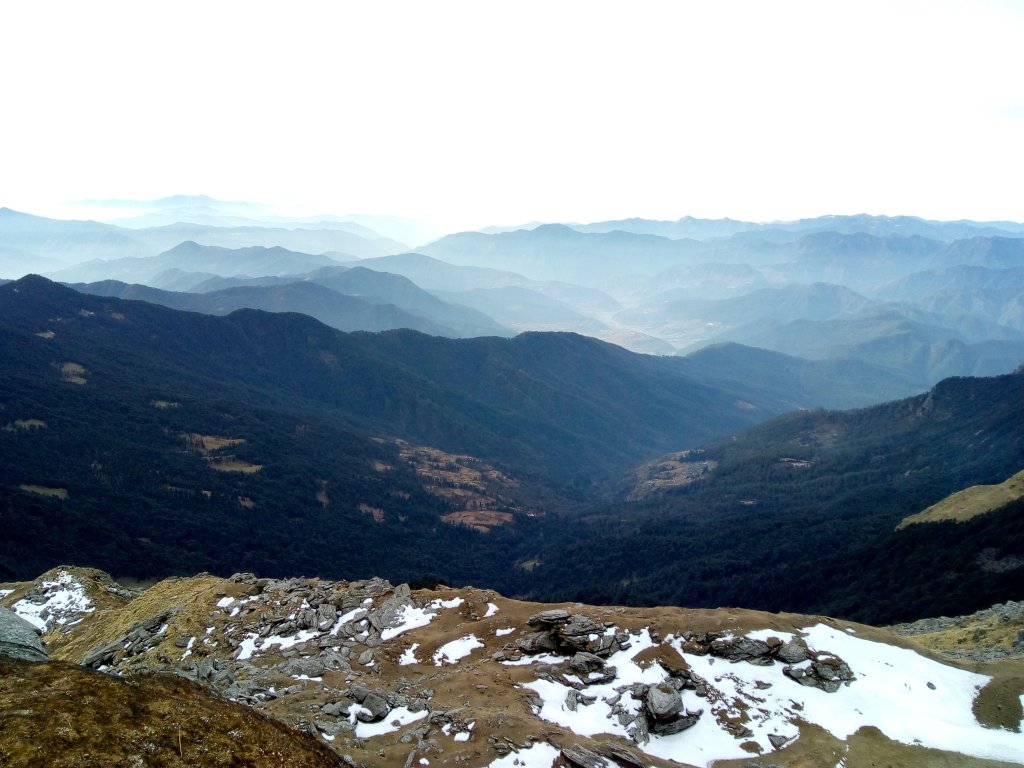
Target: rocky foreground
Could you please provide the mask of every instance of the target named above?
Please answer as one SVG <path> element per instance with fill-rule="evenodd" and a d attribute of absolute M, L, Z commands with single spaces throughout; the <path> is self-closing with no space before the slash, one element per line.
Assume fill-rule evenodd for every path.
<path fill-rule="evenodd" d="M 525 766 L 632 767 L 689 765 L 782 766 L 928 765 L 973 766 L 1024 764 L 1024 660 L 1000 653 L 996 662 L 954 660 L 887 630 L 820 617 L 723 609 L 635 608 L 529 604 L 475 588 L 413 591 L 378 579 L 354 582 L 261 579 L 249 574 L 165 580 L 141 592 L 125 589 L 97 570 L 59 567 L 30 583 L 0 585 L 0 659 L 0 763 L 7 765 L 174 765 Z"/>

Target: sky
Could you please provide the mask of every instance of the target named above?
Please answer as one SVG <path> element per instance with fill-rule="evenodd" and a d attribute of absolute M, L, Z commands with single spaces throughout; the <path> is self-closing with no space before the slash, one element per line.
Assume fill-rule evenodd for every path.
<path fill-rule="evenodd" d="M 575 2 L 263 2 L 259 1 L 40 2 L 0 5 L 0 205 L 48 216 L 84 211 L 74 201 L 110 198 L 151 199 L 180 193 L 256 201 L 293 214 L 387 213 L 415 217 L 454 229 L 545 220 L 583 222 L 623 218 L 729 217 L 759 221 L 854 213 L 1024 221 L 1024 1 L 834 2 Z"/>

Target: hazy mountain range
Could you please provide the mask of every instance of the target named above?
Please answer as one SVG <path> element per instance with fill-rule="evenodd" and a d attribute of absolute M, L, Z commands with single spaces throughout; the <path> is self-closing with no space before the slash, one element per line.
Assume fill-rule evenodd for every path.
<path fill-rule="evenodd" d="M 256 204 L 184 196 L 156 201 L 94 201 L 93 208 L 142 212 L 129 226 L 41 218 L 4 209 L 0 213 L 0 275 L 11 279 L 33 271 L 67 283 L 86 284 L 113 280 L 176 292 L 207 293 L 230 287 L 278 287 L 272 299 L 263 291 L 237 292 L 222 300 L 163 296 L 165 305 L 222 313 L 246 304 L 277 311 L 303 311 L 304 289 L 281 290 L 284 282 L 316 282 L 348 298 L 310 294 L 307 312 L 342 330 L 376 330 L 405 327 L 445 336 L 506 335 L 529 330 L 572 331 L 652 354 L 671 355 L 729 341 L 819 360 L 855 359 L 881 366 L 923 388 L 948 375 L 988 375 L 1012 370 L 1024 355 L 1024 225 L 1008 222 L 934 222 L 911 217 L 837 216 L 763 224 L 726 219 L 662 221 L 630 219 L 589 224 L 542 224 L 450 234 L 416 248 L 378 235 L 368 217 L 277 217 Z M 340 279 L 342 266 L 407 278 L 402 284 L 356 285 L 355 275 Z M 377 217 L 393 234 L 402 222 L 394 217 Z"/>

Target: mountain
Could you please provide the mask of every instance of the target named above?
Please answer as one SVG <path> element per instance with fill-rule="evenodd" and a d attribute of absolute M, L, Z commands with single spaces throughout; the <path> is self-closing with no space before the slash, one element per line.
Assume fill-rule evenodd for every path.
<path fill-rule="evenodd" d="M 78 264 L 85 262 L 118 262 L 118 267 L 126 266 L 120 259 L 142 259 L 160 254 L 188 241 L 227 248 L 282 248 L 293 251 L 319 254 L 331 251 L 346 254 L 345 258 L 378 256 L 405 251 L 408 247 L 399 242 L 379 237 L 364 237 L 331 224 L 324 228 L 307 227 L 291 228 L 267 226 L 247 226 L 225 227 L 184 223 L 131 229 L 92 221 L 66 221 L 30 215 L 5 208 L 0 210 L 0 242 L 6 250 L 26 253 L 24 262 L 9 265 L 11 278 L 21 276 L 30 269 L 45 266 L 50 259 L 56 266 Z M 92 264 L 93 273 L 68 273 L 60 278 L 75 281 L 105 279 L 124 279 L 130 281 L 142 281 L 138 275 L 99 271 L 103 266 Z"/>
<path fill-rule="evenodd" d="M 402 275 L 426 290 L 462 291 L 511 285 L 520 285 L 530 282 L 526 277 L 515 273 L 497 269 L 455 265 L 418 253 L 404 253 L 374 258 L 361 259 L 357 261 L 345 262 L 345 266 L 354 267 L 358 266 L 376 271 Z"/>
<path fill-rule="evenodd" d="M 517 337 L 451 340 L 405 331 L 345 335 L 302 315 L 239 310 L 224 318 L 176 311 L 146 303 L 85 295 L 33 276 L 0 287 L 0 367 L 5 385 L 0 434 L 0 510 L 23 521 L 0 545 L 0 572 L 15 574 L 88 554 L 90 562 L 126 574 L 172 573 L 184 568 L 215 571 L 278 566 L 351 576 L 360 568 L 380 573 L 383 542 L 394 557 L 387 574 L 407 579 L 442 570 L 451 578 L 479 581 L 502 577 L 551 511 L 591 502 L 633 465 L 665 452 L 721 437 L 789 409 L 841 401 L 849 379 L 849 402 L 864 403 L 857 378 L 810 363 L 778 365 L 770 386 L 691 360 L 644 356 L 573 334 L 528 333 Z M 488 527 L 468 513 L 483 505 L 501 525 L 483 539 L 470 528 L 439 525 L 440 519 Z M 255 542 L 243 534 L 257 525 L 278 534 Z M 446 554 L 457 545 L 475 552 L 452 563 Z M 332 548 L 307 545 L 334 537 L 347 542 Z"/>
<path fill-rule="evenodd" d="M 410 280 L 402 276 L 356 266 L 348 269 L 333 267 L 322 268 L 306 274 L 304 278 L 339 292 L 364 298 L 369 301 L 375 301 L 393 304 L 408 312 L 425 318 L 437 324 L 453 328 L 458 336 L 465 337 L 487 335 L 511 335 L 508 329 L 481 311 L 444 301 L 424 290 Z"/>
<path fill-rule="evenodd" d="M 406 251 L 409 247 L 397 241 L 379 237 L 367 238 L 332 226 L 328 228 L 317 228 L 313 225 L 295 228 L 259 226 L 221 227 L 182 223 L 177 223 L 159 227 L 131 230 L 132 234 L 146 245 L 151 253 L 159 253 L 186 241 L 194 241 L 206 245 L 234 249 L 259 246 L 266 247 L 279 247 L 295 251 L 318 254 L 334 252 L 353 257 L 371 257 Z"/>
<path fill-rule="evenodd" d="M 132 233 L 113 226 L 91 221 L 69 221 L 45 218 L 15 211 L 8 208 L 0 208 L 0 241 L 6 249 L 23 252 L 35 259 L 51 260 L 63 264 L 89 259 L 112 259 L 139 255 L 142 248 L 141 242 L 134 237 Z M 5 273 L 12 277 L 22 276 L 16 270 Z"/>
<path fill-rule="evenodd" d="M 201 271 L 226 276 L 250 276 L 294 274 L 339 263 L 329 257 L 297 252 L 278 246 L 270 247 L 258 246 L 239 248 L 228 248 L 201 244 L 191 241 L 180 242 L 176 246 L 155 256 L 102 261 L 89 261 L 54 273 L 54 278 L 66 282 L 94 282 L 104 280 L 116 280 L 124 282 L 149 283 L 162 273 L 172 270 L 187 272 Z"/>
<path fill-rule="evenodd" d="M 940 240 L 951 240 L 980 236 L 1024 236 L 1024 225 L 1012 222 L 934 221 L 908 216 L 876 216 L 861 214 L 848 216 L 832 215 L 799 220 L 758 223 L 728 219 L 703 219 L 686 216 L 676 221 L 663 221 L 638 218 L 571 225 L 580 232 L 608 232 L 616 230 L 641 234 L 651 234 L 674 239 L 688 239 L 706 240 L 726 238 L 737 234 L 752 233 L 758 236 L 766 232 L 791 233 L 816 232 L 833 232 L 843 234 L 866 234 L 881 237 L 923 237 Z"/>
<path fill-rule="evenodd" d="M 893 529 L 903 519 L 968 486 L 999 483 L 1024 466 L 1024 374 L 986 378 L 950 378 L 916 397 L 852 411 L 808 411 L 790 414 L 704 448 L 669 454 L 625 477 L 623 493 L 638 501 L 591 510 L 585 519 L 550 521 L 546 541 L 522 557 L 536 564 L 518 585 L 559 584 L 565 587 L 543 593 L 551 598 L 633 604 L 639 601 L 688 605 L 755 604 L 762 609 L 834 613 L 874 622 L 903 621 L 926 615 L 965 613 L 1010 598 L 1019 589 L 1024 553 L 1024 502 L 1018 501 L 973 520 Z M 601 553 L 600 568 L 587 567 L 596 551 Z"/>
<path fill-rule="evenodd" d="M 926 386 L 949 376 L 975 375 L 979 376 L 996 375 L 1014 370 L 1024 358 L 1024 340 L 999 339 L 982 342 L 966 342 L 957 331 L 937 325 L 911 320 L 899 311 L 888 311 L 860 318 L 821 321 L 799 320 L 777 326 L 767 324 L 761 329 L 749 327 L 721 334 L 721 338 L 734 338 L 745 343 L 811 359 L 856 359 L 891 371 Z"/>
<path fill-rule="evenodd" d="M 491 235 L 475 232 L 467 232 L 447 236 L 420 248 L 422 253 L 453 264 L 511 270 L 535 280 L 568 282 L 606 290 L 624 277 L 655 273 L 689 261 L 704 247 L 698 241 L 669 239 L 650 235 L 642 235 L 617 231 L 606 233 L 581 233 L 565 225 L 549 224 L 530 230 L 520 230 Z"/>
<path fill-rule="evenodd" d="M 0 703 L 9 721 L 0 732 L 0 749 L 21 768 L 43 747 L 69 765 L 142 761 L 151 764 L 297 766 L 344 765 L 354 768 L 442 764 L 497 768 L 755 765 L 887 764 L 918 768 L 937 765 L 983 768 L 1018 763 L 1024 740 L 1019 730 L 1022 651 L 977 638 L 958 647 L 995 655 L 999 663 L 960 661 L 917 644 L 913 626 L 889 630 L 823 616 L 763 613 L 740 609 L 632 608 L 520 602 L 478 587 L 417 589 L 372 577 L 350 582 L 312 578 L 271 578 L 242 573 L 224 579 L 207 574 L 161 581 L 143 591 L 128 589 L 99 571 L 63 566 L 28 582 L 4 585 L 2 603 L 43 632 L 52 661 L 31 663 L 0 657 Z M 1008 636 L 1024 628 L 1024 605 L 1009 603 L 989 609 L 989 626 Z M 981 630 L 982 615 L 955 619 Z"/>
<path fill-rule="evenodd" d="M 458 332 L 407 312 L 391 304 L 382 304 L 343 294 L 316 283 L 286 280 L 269 286 L 240 286 L 202 293 L 189 293 L 165 291 L 147 286 L 110 281 L 71 285 L 75 290 L 96 295 L 144 301 L 176 309 L 213 315 L 226 315 L 236 310 L 247 308 L 275 312 L 300 312 L 342 331 L 378 331 L 405 328 L 429 334 L 456 337 Z"/>

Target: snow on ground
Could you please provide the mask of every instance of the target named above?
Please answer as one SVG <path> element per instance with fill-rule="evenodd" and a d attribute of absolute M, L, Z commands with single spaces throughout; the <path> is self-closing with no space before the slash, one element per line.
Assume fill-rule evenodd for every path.
<path fill-rule="evenodd" d="M 399 659 L 399 664 L 403 666 L 415 664 L 419 663 L 415 656 L 415 650 L 419 647 L 419 643 L 413 643 L 409 648 L 405 650 Z"/>
<path fill-rule="evenodd" d="M 815 723 L 843 740 L 863 726 L 875 726 L 893 740 L 990 759 L 1024 762 L 1024 734 L 983 728 L 972 715 L 972 701 L 989 678 L 928 660 L 912 651 L 862 639 L 845 632 L 820 624 L 802 631 L 809 648 L 839 656 L 850 666 L 857 679 L 833 694 L 801 685 L 783 676 L 783 665 L 761 666 L 683 653 L 681 639 L 669 637 L 666 641 L 682 654 L 693 673 L 706 681 L 709 696 L 700 699 L 690 689 L 682 693 L 688 711 L 705 710 L 694 727 L 670 736 L 652 735 L 649 742 L 638 746 L 647 753 L 663 759 L 706 766 L 716 760 L 741 759 L 751 754 L 740 747 L 743 742 L 756 741 L 764 753 L 774 751 L 768 734 L 790 738 L 799 737 L 798 721 Z M 617 678 L 609 684 L 588 686 L 583 692 L 598 699 L 590 705 L 578 702 L 574 712 L 565 704 L 570 686 L 542 679 L 524 684 L 540 696 L 538 716 L 587 737 L 604 732 L 628 738 L 627 730 L 611 712 L 610 699 L 616 695 L 615 688 L 637 682 L 656 685 L 666 677 L 657 664 L 642 668 L 634 662 L 635 655 L 655 644 L 645 629 L 629 649 L 615 653 L 606 662 L 618 670 Z M 720 725 L 726 717 L 743 717 L 752 734 L 738 740 Z M 510 664 L 565 662 L 563 657 L 528 657 Z M 748 637 L 789 639 L 794 636 L 767 630 L 750 633 Z M 641 706 L 626 693 L 618 702 L 629 711 L 639 712 Z"/>
<path fill-rule="evenodd" d="M 495 635 L 500 637 L 501 636 L 505 636 L 510 634 L 516 631 L 515 628 L 500 628 L 495 631 Z"/>
<path fill-rule="evenodd" d="M 613 734 L 628 738 L 625 726 L 620 725 L 617 717 L 611 714 L 612 707 L 606 700 L 617 696 L 616 687 L 639 682 L 651 685 L 661 682 L 664 678 L 664 672 L 655 664 L 644 670 L 633 661 L 634 656 L 655 645 L 646 629 L 634 638 L 630 648 L 611 655 L 607 660 L 608 665 L 616 667 L 618 674 L 615 680 L 605 684 L 588 686 L 583 692 L 588 696 L 597 696 L 597 701 L 589 705 L 578 705 L 575 712 L 566 707 L 566 696 L 572 688 L 563 684 L 541 679 L 523 685 L 535 691 L 543 702 L 537 716 L 567 728 L 580 735 L 589 736 L 601 733 Z M 633 701 L 629 695 L 621 696 L 620 705 L 635 712 L 639 712 L 639 702 Z M 551 656 L 545 663 L 557 663 L 566 661 L 564 657 Z M 691 693 L 691 698 L 685 701 L 692 710 L 698 700 Z M 522 662 L 503 662 L 510 665 Z"/>
<path fill-rule="evenodd" d="M 402 613 L 397 626 L 384 629 L 381 633 L 381 639 L 385 641 L 392 639 L 405 632 L 428 625 L 435 616 L 436 612 L 429 611 L 429 606 L 426 608 L 419 608 L 409 605 L 402 607 Z"/>
<path fill-rule="evenodd" d="M 318 632 L 314 630 L 301 630 L 293 636 L 283 636 L 275 635 L 265 638 L 260 642 L 257 634 L 250 632 L 239 646 L 239 650 L 234 659 L 238 660 L 247 660 L 258 652 L 267 650 L 274 645 L 278 645 L 283 650 L 308 641 L 318 636 Z"/>
<path fill-rule="evenodd" d="M 82 584 L 66 571 L 59 571 L 56 581 L 41 582 L 38 588 L 44 601 L 36 602 L 39 598 L 27 598 L 17 601 L 12 607 L 13 611 L 44 633 L 50 631 L 54 626 L 76 621 L 81 618 L 78 614 L 93 612 L 95 607 L 86 595 Z"/>
<path fill-rule="evenodd" d="M 384 629 L 381 633 L 381 639 L 385 641 L 392 639 L 405 632 L 419 628 L 427 625 L 436 617 L 439 610 L 455 608 L 461 605 L 465 602 L 463 598 L 457 597 L 450 600 L 435 599 L 422 608 L 418 608 L 411 605 L 403 606 L 397 625 Z"/>
<path fill-rule="evenodd" d="M 10 589 L 0 589 L 0 599 L 1 599 L 13 593 L 16 590 Z"/>
<path fill-rule="evenodd" d="M 990 677 L 965 671 L 930 660 L 912 651 L 855 637 L 821 624 L 804 630 L 808 644 L 820 650 L 826 650 L 843 658 L 858 678 L 850 687 L 839 690 L 844 705 L 839 707 L 820 696 L 807 696 L 802 716 L 808 721 L 817 723 L 838 737 L 844 738 L 863 726 L 874 725 L 892 740 L 989 759 L 1024 762 L 1024 734 L 982 727 L 973 715 L 972 704 L 979 690 L 990 681 Z M 820 691 L 806 689 L 811 695 Z"/>
<path fill-rule="evenodd" d="M 429 714 L 426 709 L 416 712 L 412 712 L 406 707 L 396 707 L 381 721 L 374 723 L 364 723 L 356 720 L 356 737 L 363 739 L 378 736 L 393 732 L 398 730 L 406 725 L 424 718 Z M 355 706 L 350 711 L 355 711 Z"/>
<path fill-rule="evenodd" d="M 499 608 L 494 602 L 488 602 L 488 609 L 484 617 L 485 618 L 491 617 L 498 613 Z"/>
<path fill-rule="evenodd" d="M 560 750 L 545 742 L 535 743 L 530 749 L 523 749 L 498 758 L 488 764 L 487 768 L 519 768 L 523 766 L 527 768 L 549 768 L 560 754 Z"/>
<path fill-rule="evenodd" d="M 484 647 L 484 644 L 474 635 L 470 634 L 445 644 L 438 649 L 432 657 L 436 666 L 440 666 L 444 663 L 450 664 L 454 664 L 471 653 L 476 648 Z"/>
<path fill-rule="evenodd" d="M 195 643 L 196 638 L 194 636 L 189 638 L 186 648 L 184 652 L 181 657 L 181 660 L 183 660 L 192 654 L 192 649 Z"/>
<path fill-rule="evenodd" d="M 225 596 L 218 600 L 215 607 L 222 609 L 226 608 L 234 602 L 234 598 L 229 596 Z"/>
<path fill-rule="evenodd" d="M 450 600 L 435 599 L 430 605 L 435 608 L 457 608 L 465 602 L 462 597 L 457 597 Z"/>
<path fill-rule="evenodd" d="M 367 611 L 363 608 L 357 608 L 349 611 L 337 618 L 336 622 L 329 632 L 330 636 L 337 636 L 343 625 L 358 618 L 361 619 L 367 615 Z"/>

